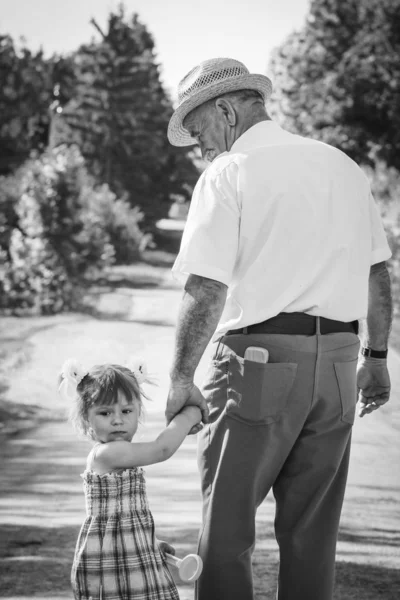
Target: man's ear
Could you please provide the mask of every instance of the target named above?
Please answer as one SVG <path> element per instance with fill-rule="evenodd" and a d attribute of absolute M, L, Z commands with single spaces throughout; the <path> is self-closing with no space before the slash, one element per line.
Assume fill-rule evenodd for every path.
<path fill-rule="evenodd" d="M 227 99 L 223 98 L 217 98 L 215 105 L 216 109 L 218 112 L 226 121 L 231 127 L 235 126 L 237 122 L 237 118 L 235 110 L 232 104 Z"/>

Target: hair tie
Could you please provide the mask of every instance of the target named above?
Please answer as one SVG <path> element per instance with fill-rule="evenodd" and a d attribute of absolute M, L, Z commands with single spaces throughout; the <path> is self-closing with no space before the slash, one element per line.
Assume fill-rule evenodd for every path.
<path fill-rule="evenodd" d="M 59 392 L 65 399 L 70 400 L 75 399 L 77 387 L 84 377 L 88 374 L 88 370 L 83 367 L 76 359 L 70 358 L 64 362 L 61 371 L 62 380 L 59 386 Z"/>
<path fill-rule="evenodd" d="M 125 366 L 132 372 L 136 380 L 139 385 L 147 381 L 148 377 L 148 373 L 147 366 L 144 360 L 134 356 L 128 359 Z"/>

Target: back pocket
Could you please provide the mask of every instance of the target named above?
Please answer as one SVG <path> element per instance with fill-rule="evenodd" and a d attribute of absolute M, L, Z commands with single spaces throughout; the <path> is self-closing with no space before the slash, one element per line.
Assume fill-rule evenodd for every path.
<path fill-rule="evenodd" d="M 285 411 L 288 398 L 296 376 L 297 368 L 297 363 L 260 363 L 244 359 L 236 355 L 231 355 L 228 367 L 228 399 L 226 407 L 226 414 L 249 425 L 267 425 L 277 421 Z"/>
<path fill-rule="evenodd" d="M 334 367 L 338 384 L 341 404 L 341 418 L 343 421 L 353 425 L 355 419 L 355 415 L 357 399 L 357 388 L 356 377 L 358 358 L 354 359 L 354 360 L 346 362 L 334 363 Z"/>

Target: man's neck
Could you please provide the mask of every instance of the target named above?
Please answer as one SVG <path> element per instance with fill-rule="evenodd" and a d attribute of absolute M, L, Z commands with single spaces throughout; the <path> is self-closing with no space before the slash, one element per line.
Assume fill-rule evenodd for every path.
<path fill-rule="evenodd" d="M 252 115 L 247 119 L 245 121 L 243 125 L 243 128 L 240 135 L 241 135 L 246 131 L 255 125 L 263 121 L 271 121 L 270 117 L 266 114 L 260 114 L 256 115 Z"/>
<path fill-rule="evenodd" d="M 266 121 L 270 121 L 272 120 L 268 115 L 263 113 L 264 114 L 251 115 L 247 118 L 244 119 L 242 123 L 239 123 L 237 128 L 235 132 L 235 138 L 232 143 L 231 148 L 235 142 L 249 129 L 255 125 L 261 122 Z"/>

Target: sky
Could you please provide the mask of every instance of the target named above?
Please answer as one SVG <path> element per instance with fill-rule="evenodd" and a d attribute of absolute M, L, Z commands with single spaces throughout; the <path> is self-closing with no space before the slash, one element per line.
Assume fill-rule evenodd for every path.
<path fill-rule="evenodd" d="M 124 0 L 128 14 L 136 12 L 154 37 L 157 60 L 161 67 L 161 76 L 164 84 L 174 100 L 179 80 L 200 61 L 213 57 L 225 56 L 234 58 L 243 62 L 251 72 L 266 74 L 271 51 L 282 42 L 293 31 L 302 27 L 309 7 L 309 0 Z M 46 55 L 67 53 L 97 37 L 97 33 L 89 21 L 93 16 L 102 28 L 106 26 L 108 13 L 119 5 L 119 0 L 0 0 L 0 34 L 11 34 L 16 43 L 22 35 L 29 49 L 36 50 L 42 47 Z"/>

